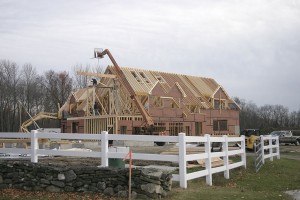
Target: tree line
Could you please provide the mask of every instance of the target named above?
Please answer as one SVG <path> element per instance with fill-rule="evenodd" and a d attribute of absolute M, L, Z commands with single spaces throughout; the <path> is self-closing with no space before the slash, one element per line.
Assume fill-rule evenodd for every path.
<path fill-rule="evenodd" d="M 74 89 L 87 86 L 87 77 L 77 75 L 75 71 L 96 71 L 89 66 L 84 67 L 81 65 L 75 65 L 73 68 L 73 74 L 71 75 L 64 71 L 60 72 L 56 72 L 52 70 L 48 70 L 42 74 L 38 74 L 36 69 L 29 63 L 19 66 L 14 62 L 7 60 L 0 60 L 0 132 L 15 132 L 19 131 L 20 125 L 31 116 L 33 116 L 40 112 L 48 112 L 55 113 L 58 111 L 58 107 L 63 105 L 67 100 L 69 96 Z M 38 122 L 43 127 L 59 126 L 59 122 L 56 120 L 42 120 Z"/>
<path fill-rule="evenodd" d="M 260 129 L 263 134 L 267 134 L 275 130 L 300 130 L 300 109 L 297 111 L 292 111 L 290 112 L 288 108 L 282 105 L 271 105 L 267 104 L 259 107 L 255 103 L 244 100 L 237 97 L 232 98 L 238 103 L 241 108 L 240 113 L 240 126 L 241 130 L 245 129 L 252 128 Z"/>
<path fill-rule="evenodd" d="M 52 70 L 48 70 L 42 74 L 38 74 L 36 69 L 29 63 L 19 66 L 14 62 L 7 60 L 0 60 L 0 132 L 17 132 L 22 122 L 29 118 L 29 116 L 33 116 L 40 112 L 50 112 L 54 113 L 58 111 L 58 107 L 63 105 L 67 100 L 72 91 L 78 88 L 86 87 L 88 82 L 87 76 L 76 75 L 76 71 L 91 71 L 99 73 L 102 71 L 102 67 L 94 68 L 89 66 L 83 67 L 83 65 L 75 65 L 71 74 L 64 72 L 56 72 Z M 263 133 L 268 133 L 273 130 L 285 129 L 300 130 L 300 110 L 289 112 L 288 108 L 282 105 L 266 105 L 259 107 L 256 104 L 234 96 L 234 100 L 241 106 L 240 117 L 240 129 L 251 128 L 257 128 L 261 129 Z M 38 123 L 43 127 L 59 126 L 59 122 L 54 120 L 42 120 Z"/>

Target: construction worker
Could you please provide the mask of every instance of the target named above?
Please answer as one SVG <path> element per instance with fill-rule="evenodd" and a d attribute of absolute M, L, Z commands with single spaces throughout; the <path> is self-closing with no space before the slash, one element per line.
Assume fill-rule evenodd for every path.
<path fill-rule="evenodd" d="M 97 81 L 94 77 L 91 82 L 92 82 L 94 87 L 95 86 L 97 85 Z"/>

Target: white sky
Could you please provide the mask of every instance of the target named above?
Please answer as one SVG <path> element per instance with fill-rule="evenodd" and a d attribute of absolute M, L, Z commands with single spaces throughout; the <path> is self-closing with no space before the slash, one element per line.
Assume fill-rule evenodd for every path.
<path fill-rule="evenodd" d="M 120 66 L 132 67 L 214 78 L 217 82 L 223 86 L 230 96 L 234 96 L 254 102 L 259 106 L 267 104 L 273 105 L 278 104 L 288 107 L 291 111 L 300 109 L 300 0 L 193 0 L 189 1 L 167 0 L 140 1 L 136 0 L 117 1 L 111 0 L 53 0 L 49 1 L 31 0 L 0 0 L 0 59 L 8 59 L 15 62 L 21 66 L 29 62 L 41 73 L 50 69 L 57 71 L 67 71 L 73 74 L 72 67 L 77 64 L 97 66 L 97 60 L 92 59 L 94 47 L 109 48 Z M 100 65 L 104 67 L 111 64 L 107 58 L 100 61 Z"/>

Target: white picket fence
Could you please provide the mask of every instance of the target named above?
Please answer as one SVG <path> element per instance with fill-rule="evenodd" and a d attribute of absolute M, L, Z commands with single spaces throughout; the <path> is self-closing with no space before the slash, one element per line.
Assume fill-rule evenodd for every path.
<path fill-rule="evenodd" d="M 182 188 L 187 188 L 187 181 L 201 177 L 206 177 L 206 182 L 208 185 L 212 185 L 212 175 L 216 173 L 223 172 L 226 179 L 229 179 L 229 170 L 235 168 L 242 166 L 246 168 L 246 163 L 245 140 L 244 136 L 238 137 L 230 137 L 226 136 L 220 137 L 211 137 L 209 134 L 202 137 L 198 136 L 186 136 L 185 133 L 179 133 L 178 136 L 167 136 L 131 135 L 109 134 L 105 131 L 100 134 L 83 134 L 63 133 L 57 134 L 34 131 L 28 134 L 20 133 L 0 133 L 0 139 L 7 138 L 26 138 L 31 140 L 31 149 L 11 148 L 0 148 L 0 153 L 31 154 L 31 162 L 38 162 L 39 155 L 62 156 L 89 157 L 101 158 L 101 163 L 103 167 L 108 167 L 108 158 L 118 158 L 122 159 L 126 156 L 127 152 L 109 152 L 108 143 L 109 140 L 137 141 L 153 141 L 173 143 L 178 143 L 179 155 L 148 154 L 142 153 L 132 153 L 132 160 L 145 160 L 164 161 L 179 162 L 179 174 L 173 174 L 173 181 L 179 181 Z M 77 140 L 96 140 L 101 141 L 101 152 L 69 151 L 58 149 L 60 150 L 39 149 L 38 138 Z M 200 159 L 205 159 L 205 168 L 191 173 L 187 173 L 187 162 L 199 160 Z M 204 143 L 205 148 L 205 152 L 201 152 L 194 154 L 187 154 L 187 143 Z M 211 144 L 214 142 L 218 142 L 222 143 L 222 152 L 211 152 Z M 218 167 L 212 167 L 212 158 L 220 156 L 223 160 L 223 165 Z M 228 145 L 230 143 L 241 143 L 241 148 L 237 150 L 229 150 Z M 229 163 L 229 156 L 236 156 L 240 157 L 240 161 L 233 163 Z"/>

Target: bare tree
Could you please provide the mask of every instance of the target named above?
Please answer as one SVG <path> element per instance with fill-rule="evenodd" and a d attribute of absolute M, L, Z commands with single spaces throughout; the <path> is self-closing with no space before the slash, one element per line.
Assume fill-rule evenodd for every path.
<path fill-rule="evenodd" d="M 41 85 L 42 76 L 41 78 L 41 76 L 37 74 L 36 70 L 31 64 L 27 63 L 28 64 L 23 65 L 21 72 L 21 77 L 19 91 L 19 101 L 21 105 L 20 116 L 20 123 L 25 121 L 26 120 L 42 111 L 45 111 L 44 108 L 46 98 L 45 97 L 45 90 L 43 89 L 43 85 Z"/>
<path fill-rule="evenodd" d="M 263 127 L 267 127 L 270 126 L 271 122 L 272 118 L 271 120 L 272 112 L 273 108 L 272 105 L 265 105 L 261 107 L 260 108 L 258 112 L 259 117 L 261 118 L 261 122 Z"/>
<path fill-rule="evenodd" d="M 293 128 L 297 127 L 298 124 L 297 123 L 298 120 L 297 119 L 298 115 L 297 117 L 297 113 L 298 112 L 294 111 L 290 113 L 289 118 L 289 127 L 293 127 Z"/>
<path fill-rule="evenodd" d="M 52 112 L 56 112 L 57 110 L 57 104 L 63 105 L 67 100 L 72 91 L 72 79 L 67 72 L 61 72 L 57 73 L 51 70 L 45 73 L 45 78 L 43 82 L 43 84 L 46 90 L 46 94 L 47 100 L 45 107 L 48 111 Z"/>
<path fill-rule="evenodd" d="M 9 60 L 1 60 L 0 63 L 1 94 L 0 101 L 1 110 L 0 113 L 1 122 L 0 126 L 0 130 L 3 131 L 15 130 L 16 125 L 18 112 L 17 114 L 18 102 L 18 92 L 19 80 L 20 78 L 18 72 L 18 67 L 16 63 L 8 61 Z"/>
<path fill-rule="evenodd" d="M 34 99 L 37 98 L 38 88 L 37 83 L 38 85 L 37 79 L 38 81 L 38 76 L 36 71 L 32 66 L 30 63 L 23 65 L 21 73 L 22 80 L 21 78 L 21 85 L 19 93 L 20 93 L 20 101 L 25 109 L 30 113 L 35 113 L 39 111 L 35 108 Z"/>
<path fill-rule="evenodd" d="M 288 117 L 288 108 L 285 107 L 281 105 L 276 105 L 273 107 L 272 114 L 274 118 L 273 121 L 273 126 L 276 128 L 281 127 L 285 127 L 285 121 Z"/>
<path fill-rule="evenodd" d="M 82 64 L 78 64 L 74 66 L 73 69 L 74 84 L 74 88 L 82 88 L 87 87 L 88 80 L 88 76 L 84 76 L 77 74 L 78 71 L 83 72 L 90 72 L 90 66 L 88 65 L 84 67 Z"/>

